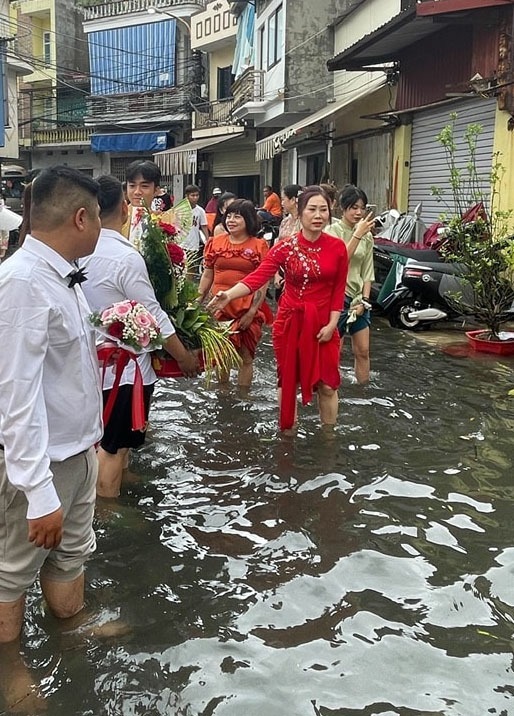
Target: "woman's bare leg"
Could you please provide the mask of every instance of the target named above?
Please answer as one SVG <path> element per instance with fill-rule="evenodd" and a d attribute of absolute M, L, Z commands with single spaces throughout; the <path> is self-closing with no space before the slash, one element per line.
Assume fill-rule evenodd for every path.
<path fill-rule="evenodd" d="M 320 382 L 317 389 L 318 395 L 318 404 L 321 423 L 323 426 L 328 425 L 332 426 L 336 424 L 338 412 L 338 392 L 327 385 Z"/>
<path fill-rule="evenodd" d="M 356 379 L 359 384 L 364 385 L 369 382 L 370 366 L 370 329 L 367 327 L 353 334 L 351 338 L 352 342 L 352 349 L 354 357 L 354 367 Z"/>

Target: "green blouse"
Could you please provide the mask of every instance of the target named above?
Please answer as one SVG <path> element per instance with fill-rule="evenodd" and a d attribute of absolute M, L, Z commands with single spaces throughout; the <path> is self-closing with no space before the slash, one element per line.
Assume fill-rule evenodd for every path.
<path fill-rule="evenodd" d="M 373 259 L 373 247 L 374 243 L 372 234 L 369 231 L 360 241 L 350 261 L 346 289 L 346 295 L 353 299 L 362 297 L 363 286 L 367 282 L 373 282 L 375 278 Z M 343 239 L 346 245 L 350 240 L 355 228 L 347 226 L 342 220 L 335 220 L 325 228 L 325 232 Z"/>

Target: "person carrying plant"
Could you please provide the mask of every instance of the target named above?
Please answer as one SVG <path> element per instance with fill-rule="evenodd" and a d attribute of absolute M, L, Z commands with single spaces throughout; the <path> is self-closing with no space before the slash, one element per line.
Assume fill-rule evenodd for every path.
<path fill-rule="evenodd" d="M 97 246 L 93 254 L 82 262 L 82 266 L 87 269 L 88 280 L 84 286 L 86 297 L 93 311 L 101 311 L 115 303 L 129 299 L 141 303 L 156 318 L 164 340 L 164 348 L 176 360 L 185 377 L 195 377 L 198 373 L 198 357 L 186 349 L 176 334 L 174 326 L 157 301 L 143 257 L 120 232 L 127 218 L 128 209 L 123 193 L 122 184 L 113 176 L 103 176 L 98 179 L 100 189 L 98 198 L 102 227 Z M 96 493 L 101 497 L 118 497 L 121 488 L 123 470 L 128 459 L 129 449 L 141 447 L 145 442 L 146 427 L 142 430 L 133 430 L 131 409 L 136 367 L 131 360 L 123 372 L 112 412 L 106 425 L 98 451 L 99 472 Z M 137 361 L 142 375 L 144 388 L 145 417 L 147 422 L 154 385 L 157 379 L 151 363 L 151 354 L 147 352 L 138 356 Z M 104 380 L 104 407 L 108 400 L 115 381 L 115 368 L 106 369 Z"/>

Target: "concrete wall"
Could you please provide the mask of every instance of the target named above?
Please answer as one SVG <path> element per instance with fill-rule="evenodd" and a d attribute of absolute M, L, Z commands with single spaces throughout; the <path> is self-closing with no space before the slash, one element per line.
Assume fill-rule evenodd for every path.
<path fill-rule="evenodd" d="M 316 111 L 325 105 L 327 101 L 333 97 L 333 73 L 329 73 L 326 64 L 334 53 L 334 43 L 333 30 L 329 26 L 336 16 L 339 4 L 336 0 L 297 0 L 286 4 L 285 33 L 285 48 L 286 56 L 285 85 L 287 89 L 286 112 L 303 112 Z"/>
<path fill-rule="evenodd" d="M 95 154 L 91 152 L 89 148 L 82 148 L 68 147 L 65 149 L 57 148 L 42 148 L 34 147 L 32 151 L 32 168 L 44 168 L 58 164 L 63 164 L 89 173 L 93 176 L 99 176 L 110 171 L 110 159 L 108 153 Z M 84 152 L 81 154 L 77 153 L 80 151 Z"/>

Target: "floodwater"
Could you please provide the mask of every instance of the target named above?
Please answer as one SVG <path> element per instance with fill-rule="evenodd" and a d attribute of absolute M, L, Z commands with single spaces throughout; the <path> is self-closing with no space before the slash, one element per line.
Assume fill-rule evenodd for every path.
<path fill-rule="evenodd" d="M 132 465 L 142 479 L 127 486 L 118 505 L 98 515 L 98 551 L 88 567 L 88 605 L 93 625 L 113 627 L 113 636 L 89 628 L 61 629 L 45 612 L 37 589 L 32 594 L 22 653 L 43 693 L 48 716 L 154 715 L 201 716 L 503 716 L 514 713 L 513 629 L 514 625 L 514 476 L 512 465 L 514 430 L 514 359 L 445 352 L 437 342 L 392 329 L 378 320 L 372 332 L 373 373 L 371 385 L 365 389 L 353 384 L 349 356 L 345 360 L 339 425 L 333 437 L 319 431 L 315 408 L 302 409 L 299 434 L 294 440 L 277 435 L 273 364 L 268 335 L 261 346 L 251 400 L 243 400 L 197 381 L 161 381 L 157 390 L 149 441 Z"/>

